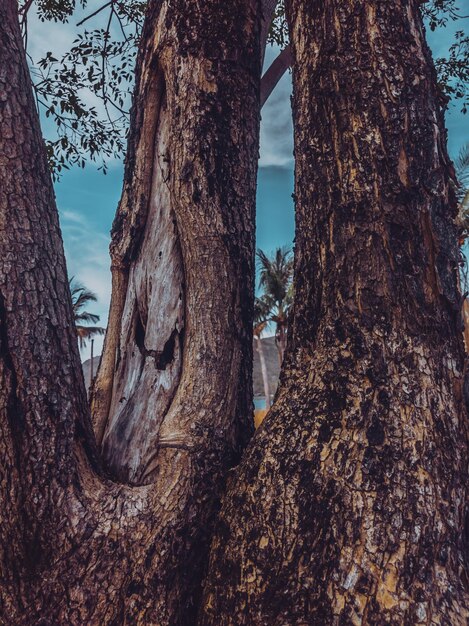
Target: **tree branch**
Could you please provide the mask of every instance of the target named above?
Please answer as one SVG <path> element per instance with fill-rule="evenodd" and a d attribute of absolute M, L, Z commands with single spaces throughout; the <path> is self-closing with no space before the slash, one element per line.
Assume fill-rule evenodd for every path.
<path fill-rule="evenodd" d="M 109 6 L 112 5 L 114 0 L 110 0 L 110 1 L 106 3 L 100 7 L 90 14 L 85 17 L 80 21 L 76 24 L 76 26 L 80 26 L 81 25 L 102 11 Z"/>
<path fill-rule="evenodd" d="M 276 86 L 286 71 L 291 65 L 292 61 L 292 57 L 290 45 L 289 45 L 285 48 L 284 48 L 272 63 L 268 69 L 264 74 L 261 81 L 261 87 L 260 104 L 262 108 Z"/>
<path fill-rule="evenodd" d="M 27 0 L 24 5 L 19 11 L 19 14 L 23 16 L 25 16 L 27 12 L 28 12 L 34 1 L 35 0 Z"/>
<path fill-rule="evenodd" d="M 261 66 L 263 65 L 268 34 L 274 15 L 275 9 L 278 3 L 278 0 L 262 0 L 262 11 L 261 34 Z"/>

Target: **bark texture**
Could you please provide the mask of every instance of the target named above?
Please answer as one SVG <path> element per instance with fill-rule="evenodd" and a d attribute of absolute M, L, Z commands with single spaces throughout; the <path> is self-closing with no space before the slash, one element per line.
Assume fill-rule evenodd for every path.
<path fill-rule="evenodd" d="M 13 0 L 0 3 L 0 409 L 0 622 L 9 625 L 194 624 L 214 513 L 226 473 L 247 433 L 252 343 L 253 221 L 257 153 L 259 77 L 259 8 L 256 1 L 242 0 L 235 17 L 221 0 L 203 2 L 150 1 L 144 32 L 123 198 L 113 231 L 113 305 L 100 391 L 94 398 L 101 410 L 95 422 L 99 440 L 105 441 L 106 463 L 118 478 L 149 484 L 136 486 L 114 482 L 100 467 L 86 401 L 56 207 Z M 136 382 L 118 365 L 121 325 L 135 345 Z M 155 385 L 162 388 L 161 415 L 154 415 L 140 397 L 149 391 L 149 363 L 155 367 Z M 116 366 L 124 389 L 135 390 L 133 410 L 119 406 L 111 384 Z M 185 339 L 166 351 L 168 324 L 179 333 L 183 326 Z M 165 320 L 157 318 L 155 300 L 163 300 Z M 185 287 L 182 300 L 174 299 L 174 285 Z M 122 462 L 113 455 L 111 442 L 121 446 Z M 132 421 L 136 415 L 146 433 L 142 437 Z M 167 293 L 161 282 L 171 272 Z M 114 433 L 116 422 L 123 434 Z M 133 450 L 142 447 L 141 457 Z"/>
<path fill-rule="evenodd" d="M 113 270 L 122 285 L 113 294 L 108 335 L 96 387 L 93 411 L 97 434 L 108 467 L 120 480 L 137 484 L 149 482 L 155 467 L 155 451 L 162 445 L 190 445 L 192 426 L 200 413 L 212 414 L 212 423 L 231 423 L 229 430 L 235 443 L 239 429 L 246 440 L 250 432 L 252 342 L 249 338 L 252 301 L 254 216 L 253 193 L 255 186 L 257 142 L 260 5 L 255 1 L 245 2 L 237 16 L 228 8 L 199 11 L 190 4 L 169 10 L 169 15 L 179 12 L 173 23 L 163 11 L 148 30 L 139 69 L 138 97 L 135 104 L 133 130 L 123 196 L 113 228 L 111 251 Z M 252 43 L 255 30 L 257 45 Z"/>
<path fill-rule="evenodd" d="M 376 0 L 290 0 L 289 17 L 293 54 L 296 184 L 295 304 L 289 329 L 289 341 L 276 402 L 249 447 L 228 489 L 212 550 L 201 624 L 300 625 L 378 624 L 463 626 L 469 622 L 467 489 L 468 425 L 462 391 L 464 354 L 461 329 L 461 300 L 457 285 L 456 203 L 450 186 L 446 139 L 435 76 L 416 1 L 383 2 Z"/>
<path fill-rule="evenodd" d="M 230 415 L 235 409 L 246 442 L 250 432 L 251 374 L 249 367 L 251 356 L 246 349 L 245 320 L 250 317 L 252 268 L 250 258 L 254 224 L 252 204 L 228 224 L 222 210 L 236 198 L 251 197 L 257 139 L 252 130 L 260 105 L 253 98 L 243 103 L 234 84 L 225 84 L 218 94 L 217 78 L 212 66 L 214 54 L 202 33 L 205 49 L 203 55 L 184 63 L 192 35 L 182 42 L 162 23 L 146 27 L 144 39 L 148 44 L 137 65 L 138 83 L 123 196 L 114 224 L 111 248 L 113 287 L 108 329 L 97 379 L 92 395 L 92 411 L 97 439 L 108 469 L 121 481 L 137 484 L 149 483 L 154 467 L 154 455 L 157 445 L 184 444 L 181 429 L 176 422 L 181 411 L 190 414 L 201 398 L 204 406 L 218 406 L 221 415 Z M 258 0 L 256 20 L 260 20 L 260 48 L 261 64 L 277 0 Z M 198 181 L 209 173 L 210 210 L 197 233 L 192 224 L 193 195 L 199 204 L 204 192 Z M 243 232 L 242 237 L 232 243 L 240 249 L 224 258 L 215 241 L 225 231 Z M 198 272 L 192 303 L 185 300 L 188 278 L 184 271 L 185 264 Z M 231 169 L 229 143 L 243 146 L 247 169 L 241 161 Z M 242 58 L 242 37 L 237 51 L 230 51 L 226 60 L 232 74 L 238 60 Z M 243 118 L 234 119 L 228 110 L 253 105 L 245 125 Z M 243 348 L 238 351 L 232 331 L 218 333 L 224 323 L 226 328 L 237 328 Z M 224 394 L 228 386 L 216 373 L 230 371 L 232 394 Z M 202 352 L 207 355 L 207 339 L 211 344 L 204 374 L 199 359 Z M 191 254 L 198 236 L 203 257 Z M 239 137 L 223 142 L 230 126 Z M 225 181 L 235 181 L 236 190 L 229 196 Z M 183 376 L 183 345 L 191 345 L 191 351 L 186 356 Z M 236 18 L 231 8 L 226 8 L 222 20 Z M 199 147 L 199 161 L 192 162 L 194 144 Z M 204 256 L 213 260 L 212 273 L 208 273 Z M 193 391 L 195 376 L 206 381 Z M 205 103 L 198 100 L 199 89 L 205 91 Z M 188 388 L 189 384 L 195 404 L 187 401 Z M 192 308 L 192 320 L 185 319 L 188 306 Z M 210 156 L 206 150 L 211 141 L 215 147 Z M 201 344 L 192 340 L 198 329 Z M 172 426 L 162 429 L 163 419 Z M 187 100 L 196 87 L 195 98 Z M 238 321 L 241 308 L 245 319 Z M 235 71 L 243 72 L 242 63 Z"/>

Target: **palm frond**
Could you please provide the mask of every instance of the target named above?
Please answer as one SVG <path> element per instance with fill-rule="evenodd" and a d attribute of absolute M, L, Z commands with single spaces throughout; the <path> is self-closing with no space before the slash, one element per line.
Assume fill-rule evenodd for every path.
<path fill-rule="evenodd" d="M 464 176 L 469 175 L 469 144 L 464 145 L 460 151 L 458 156 L 455 161 L 455 168 L 458 179 L 460 179 Z"/>
<path fill-rule="evenodd" d="M 81 322 L 86 323 L 96 323 L 99 321 L 100 317 L 99 315 L 93 314 L 85 311 L 83 312 L 75 315 L 74 318 L 76 324 Z"/>
<path fill-rule="evenodd" d="M 81 349 L 87 346 L 86 340 L 95 335 L 101 335 L 105 333 L 105 328 L 96 326 L 85 326 L 82 324 L 96 324 L 100 319 L 99 315 L 91 313 L 87 311 L 83 311 L 84 306 L 90 302 L 96 302 L 97 298 L 96 294 L 77 281 L 73 277 L 69 280 L 69 284 L 71 295 L 74 319 L 76 331 Z"/>
<path fill-rule="evenodd" d="M 464 199 L 467 195 L 469 190 L 469 144 L 466 144 L 460 151 L 460 152 L 454 163 L 457 181 L 458 181 L 458 186 L 456 190 L 456 194 L 460 203 L 462 203 Z"/>
<path fill-rule="evenodd" d="M 293 259 L 290 247 L 285 246 L 276 249 L 273 255 L 269 257 L 265 252 L 259 249 L 257 253 L 259 261 L 259 268 L 260 272 L 259 285 L 264 291 L 265 297 L 275 304 L 276 307 L 281 308 L 285 306 L 288 292 L 292 281 L 293 267 Z"/>
<path fill-rule="evenodd" d="M 87 338 L 97 334 L 99 335 L 103 335 L 105 331 L 105 328 L 101 327 L 84 326 L 78 325 L 76 326 L 77 334 L 80 336 Z"/>
<path fill-rule="evenodd" d="M 91 338 L 96 335 L 103 335 L 105 332 L 105 328 L 101 327 L 96 327 L 76 325 L 76 330 L 79 342 L 80 348 L 84 348 L 87 344 L 87 340 Z"/>
<path fill-rule="evenodd" d="M 256 298 L 254 304 L 254 323 L 256 324 L 264 322 L 268 320 L 270 312 L 271 307 L 269 301 L 264 297 Z"/>
<path fill-rule="evenodd" d="M 97 298 L 95 294 L 85 288 L 81 288 L 76 294 L 76 297 L 74 301 L 72 299 L 74 310 L 79 312 L 84 306 L 90 302 L 96 302 Z"/>

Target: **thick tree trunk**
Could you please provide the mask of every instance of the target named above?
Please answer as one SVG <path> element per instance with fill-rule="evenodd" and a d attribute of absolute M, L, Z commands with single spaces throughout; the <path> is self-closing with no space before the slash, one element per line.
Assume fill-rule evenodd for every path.
<path fill-rule="evenodd" d="M 247 341 L 247 323 L 251 316 L 252 296 L 254 217 L 253 192 L 255 188 L 258 110 L 255 76 L 259 62 L 247 37 L 252 37 L 253 19 L 259 20 L 259 8 L 254 0 L 245 3 L 251 13 L 236 15 L 225 6 L 219 16 L 212 12 L 213 50 L 204 35 L 194 30 L 208 25 L 195 22 L 191 6 L 177 8 L 187 25 L 176 24 L 172 32 L 162 18 L 146 28 L 138 70 L 139 77 L 123 196 L 113 228 L 111 255 L 117 287 L 113 292 L 108 333 L 94 395 L 93 410 L 97 434 L 108 467 L 121 480 L 137 484 L 149 482 L 155 467 L 154 455 L 159 445 L 184 444 L 201 409 L 213 413 L 213 423 L 220 421 L 236 424 L 246 441 L 250 431 L 252 341 Z M 239 33 L 232 23 L 236 16 L 249 30 L 231 50 Z M 241 45 L 249 46 L 246 58 Z M 225 36 L 220 30 L 230 28 Z"/>
<path fill-rule="evenodd" d="M 416 1 L 382 2 L 378 0 L 320 1 L 292 0 L 289 12 L 294 61 L 294 98 L 297 224 L 295 259 L 295 302 L 289 333 L 289 342 L 276 403 L 248 449 L 227 493 L 213 545 L 201 624 L 272 624 L 467 625 L 469 616 L 467 544 L 468 426 L 462 391 L 464 355 L 461 328 L 461 301 L 457 286 L 456 204 L 449 184 L 445 134 L 434 73 Z"/>
<path fill-rule="evenodd" d="M 18 23 L 16 1 L 7 0 L 0 4 L 0 356 L 0 614 L 3 624 L 16 623 L 20 609 L 34 603 L 29 589 L 55 558 L 54 538 L 65 537 L 73 520 L 63 517 L 69 506 L 64 500 L 73 492 L 77 477 L 72 461 L 77 441 L 88 432 L 86 393 L 82 375 L 60 230 L 53 189 L 34 101 Z"/>
<path fill-rule="evenodd" d="M 229 175 L 226 180 L 217 159 L 228 145 L 218 146 L 219 156 L 206 154 L 205 144 L 218 144 L 222 125 L 228 128 L 225 108 L 241 108 L 242 102 L 233 83 L 218 100 L 211 93 L 217 90 L 216 80 L 211 76 L 212 52 L 192 60 L 192 66 L 178 64 L 178 59 L 186 55 L 187 42 L 172 39 L 165 26 L 155 33 L 155 25 L 148 26 L 142 38 L 149 41 L 137 65 L 138 79 L 123 197 L 115 220 L 111 247 L 113 287 L 107 335 L 91 403 L 97 439 L 108 467 L 119 480 L 136 484 L 149 483 L 154 466 L 154 452 L 157 444 L 169 445 L 183 436 L 173 427 L 162 429 L 163 420 L 170 424 L 182 412 L 190 414 L 186 392 L 190 388 L 195 404 L 216 407 L 221 415 L 237 414 L 245 442 L 253 428 L 247 418 L 251 412 L 251 355 L 246 349 L 244 321 L 240 325 L 232 316 L 239 317 L 240 307 L 249 312 L 252 300 L 250 279 L 242 281 L 244 267 L 250 268 L 254 218 L 251 204 L 234 226 L 245 237 L 238 252 L 223 260 L 214 238 L 211 245 L 194 246 L 197 236 L 201 242 L 221 233 L 215 214 L 217 209 L 223 221 L 224 204 L 229 203 L 223 180 L 236 181 L 234 195 L 250 197 L 254 180 L 253 156 L 257 139 L 252 133 L 252 125 L 259 110 L 259 103 L 252 100 L 247 126 L 241 118 L 231 122 L 245 138 L 232 143 L 244 145 L 248 173 L 247 186 L 244 181 L 244 164 L 240 161 L 237 172 L 231 170 L 228 151 L 224 156 Z M 192 227 L 191 196 L 204 194 L 198 183 L 200 173 L 211 168 L 210 177 L 218 178 L 217 189 L 208 191 L 215 199 L 198 232 Z M 259 11 L 261 64 L 274 11 L 278 0 L 255 0 Z M 242 340 L 242 352 L 232 344 L 235 337 L 230 330 L 220 344 L 212 340 L 204 373 L 199 358 L 201 351 L 207 354 L 206 340 L 218 336 L 223 313 L 227 316 L 225 328 L 237 326 Z M 186 302 L 187 265 L 193 266 L 197 284 L 191 291 L 193 302 Z M 187 97 L 195 88 L 208 89 L 205 103 L 200 101 L 198 89 L 190 102 Z M 231 371 L 231 397 L 224 393 L 228 387 L 224 371 Z M 191 163 L 193 145 L 199 146 L 199 162 Z M 186 336 L 186 328 L 197 329 L 199 343 L 194 341 L 194 334 Z M 193 378 L 204 379 L 204 384 L 193 390 Z M 212 273 L 206 275 L 206 256 L 212 261 Z M 185 199 L 180 198 L 181 173 L 184 179 Z M 242 58 L 241 39 L 233 60 Z M 189 258 L 191 249 L 200 249 L 199 258 Z M 185 310 L 191 307 L 192 323 L 186 319 Z M 184 344 L 189 347 L 183 372 Z M 159 65 L 153 66 L 156 50 Z M 226 305 L 237 302 L 236 310 Z M 241 284 L 242 292 L 232 291 Z"/>
<path fill-rule="evenodd" d="M 256 0 L 241 0 L 235 16 L 223 0 L 150 2 L 139 63 L 139 81 L 123 197 L 113 231 L 113 306 L 102 380 L 95 398 L 99 439 L 104 441 L 105 462 L 120 479 L 148 485 L 131 486 L 111 481 L 100 469 L 82 377 L 56 208 L 13 0 L 0 2 L 0 421 L 0 622 L 10 625 L 193 624 L 215 508 L 227 470 L 249 432 L 248 419 L 251 413 L 252 307 L 254 252 L 254 210 L 258 125 L 260 9 Z M 135 370 L 119 367 L 119 354 L 128 349 L 119 336 L 123 327 L 128 335 Z M 161 298 L 165 319 L 156 317 L 154 299 Z M 144 401 L 153 383 L 164 390 Z M 106 375 L 113 379 L 116 368 L 118 386 L 106 386 Z M 171 272 L 166 290 L 160 282 Z M 116 389 L 129 394 L 118 399 Z"/>

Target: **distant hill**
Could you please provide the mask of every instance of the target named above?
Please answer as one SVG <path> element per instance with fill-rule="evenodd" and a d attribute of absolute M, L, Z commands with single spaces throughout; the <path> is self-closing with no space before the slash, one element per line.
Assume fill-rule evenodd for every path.
<path fill-rule="evenodd" d="M 274 337 L 262 338 L 262 343 L 269 377 L 270 391 L 274 394 L 278 383 L 279 369 L 278 354 Z M 254 364 L 253 375 L 254 397 L 264 397 L 264 390 L 259 357 L 254 341 Z M 86 387 L 88 391 L 90 384 L 91 358 L 82 363 Z M 93 358 L 93 366 L 95 376 L 99 365 L 100 355 Z"/>
<path fill-rule="evenodd" d="M 86 389 L 89 390 L 90 383 L 91 365 L 91 358 L 82 363 L 83 372 L 84 376 Z M 93 358 L 93 375 L 96 376 L 97 369 L 99 365 L 100 357 L 101 356 L 97 356 Z"/>

